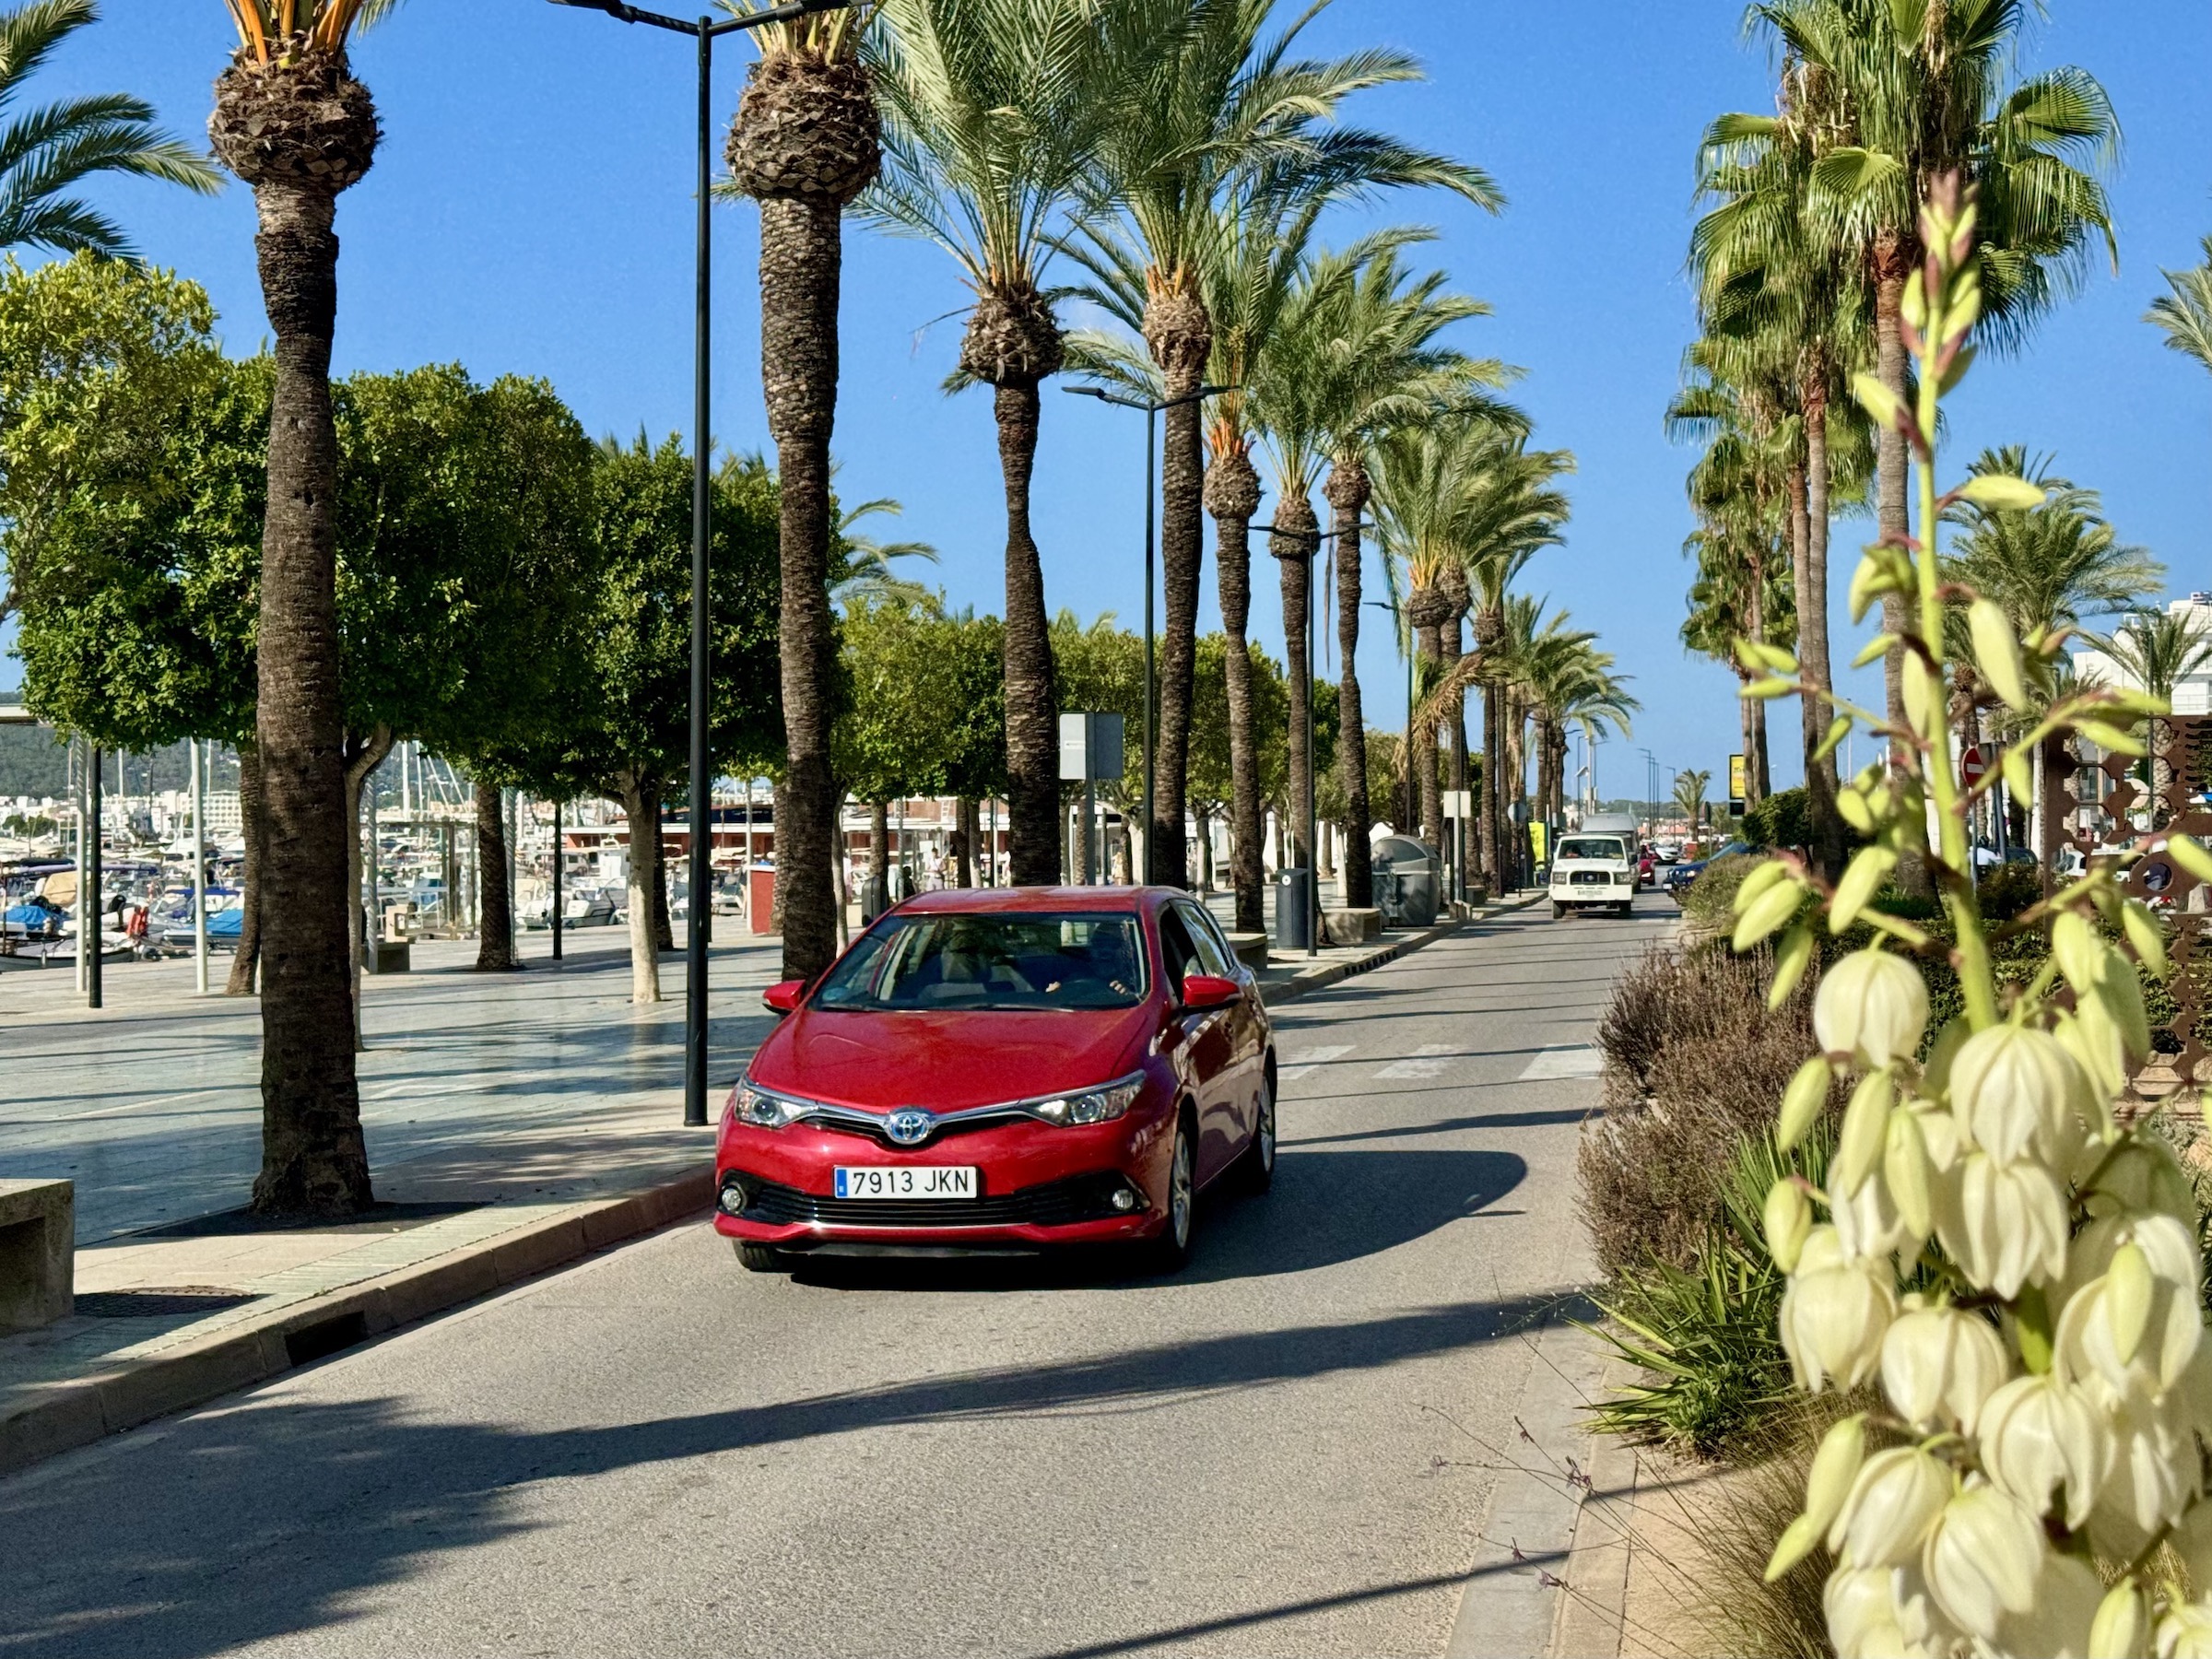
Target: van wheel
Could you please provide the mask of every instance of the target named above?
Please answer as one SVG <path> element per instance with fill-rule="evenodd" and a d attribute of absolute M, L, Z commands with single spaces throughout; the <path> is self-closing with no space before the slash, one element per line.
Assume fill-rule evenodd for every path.
<path fill-rule="evenodd" d="M 1566 916 L 1568 908 L 1564 903 L 1555 902 L 1552 905 L 1552 917 L 1554 921 L 1563 920 Z"/>
<path fill-rule="evenodd" d="M 782 1253 L 769 1245 L 741 1240 L 733 1241 L 737 1258 L 746 1270 L 756 1273 L 774 1273 L 787 1270 L 788 1263 Z"/>

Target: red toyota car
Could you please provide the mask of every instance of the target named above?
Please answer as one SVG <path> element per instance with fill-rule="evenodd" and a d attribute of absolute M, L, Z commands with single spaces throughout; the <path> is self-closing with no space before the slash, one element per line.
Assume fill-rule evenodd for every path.
<path fill-rule="evenodd" d="M 1070 1244 L 1135 1244 L 1168 1272 L 1187 1258 L 1198 1194 L 1229 1178 L 1264 1191 L 1275 1165 L 1275 1052 L 1258 986 L 1202 904 L 1166 889 L 1090 888 L 956 890 L 920 896 L 882 915 L 818 981 L 778 983 L 765 998 L 783 1018 L 729 1098 L 717 1142 L 718 1228 L 753 1271 L 787 1269 L 801 1253 L 1032 1252 Z"/>

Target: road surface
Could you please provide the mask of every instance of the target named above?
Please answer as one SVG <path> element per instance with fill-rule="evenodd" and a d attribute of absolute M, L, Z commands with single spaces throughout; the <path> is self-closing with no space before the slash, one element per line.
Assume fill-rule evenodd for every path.
<path fill-rule="evenodd" d="M 1671 925 L 1671 907 L 1647 898 L 1634 921 L 1505 916 L 1282 1010 L 1282 1156 L 1273 1194 L 1212 1203 L 1189 1270 L 1165 1282 L 1035 1264 L 820 1263 L 794 1279 L 748 1276 L 701 1223 L 656 1235 L 198 1412 L 0 1481 L 0 1654 L 819 1654 L 1441 1653 L 1451 1631 L 1542 1330 L 1594 1273 L 1573 1199 L 1576 1127 L 1594 1099 L 1593 1028 L 1616 972 Z"/>

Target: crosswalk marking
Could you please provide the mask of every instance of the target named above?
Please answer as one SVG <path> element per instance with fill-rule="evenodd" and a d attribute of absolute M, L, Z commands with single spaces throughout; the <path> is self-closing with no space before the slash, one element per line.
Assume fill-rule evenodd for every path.
<path fill-rule="evenodd" d="M 1294 1052 L 1288 1057 L 1291 1063 L 1278 1070 L 1278 1084 L 1286 1084 L 1311 1075 L 1322 1066 L 1352 1052 L 1352 1044 L 1310 1046 Z"/>
<path fill-rule="evenodd" d="M 1451 1055 L 1457 1052 L 1453 1044 L 1423 1044 L 1416 1052 L 1416 1055 L 1396 1061 L 1378 1070 L 1374 1075 L 1378 1080 L 1432 1078 L 1441 1075 L 1446 1067 L 1441 1056 Z"/>
<path fill-rule="evenodd" d="M 1596 1078 L 1602 1072 L 1602 1051 L 1592 1045 L 1549 1047 L 1534 1055 L 1521 1073 L 1518 1080 L 1525 1081 Z"/>

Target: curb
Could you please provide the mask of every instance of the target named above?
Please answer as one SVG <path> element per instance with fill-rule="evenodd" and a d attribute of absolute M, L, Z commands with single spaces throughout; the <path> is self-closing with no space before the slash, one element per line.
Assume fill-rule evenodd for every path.
<path fill-rule="evenodd" d="M 712 1171 L 708 1168 L 614 1198 L 589 1202 L 425 1263 L 297 1304 L 109 1372 L 35 1386 L 0 1410 L 0 1476 L 253 1384 L 701 1211 L 712 1201 Z"/>
<path fill-rule="evenodd" d="M 1579 1659 L 1614 1659 L 1629 1651 L 1627 1602 L 1636 1543 L 1634 1523 L 1642 1464 L 1637 1448 L 1616 1435 L 1594 1433 L 1589 1468 L 1590 1485 L 1579 1512 L 1562 1576 L 1570 1589 L 1560 1597 L 1550 1653 Z M 1614 1395 L 1629 1378 L 1626 1369 L 1616 1359 L 1608 1362 L 1604 1393 Z"/>
<path fill-rule="evenodd" d="M 1465 921 L 1453 920 L 1413 934 L 1353 960 L 1321 965 L 1299 971 L 1292 979 L 1263 987 L 1263 1004 L 1273 1007 L 1352 977 L 1377 969 L 1453 934 L 1464 927 L 1496 915 L 1524 909 L 1539 901 L 1539 898 L 1515 899 L 1487 907 Z"/>

